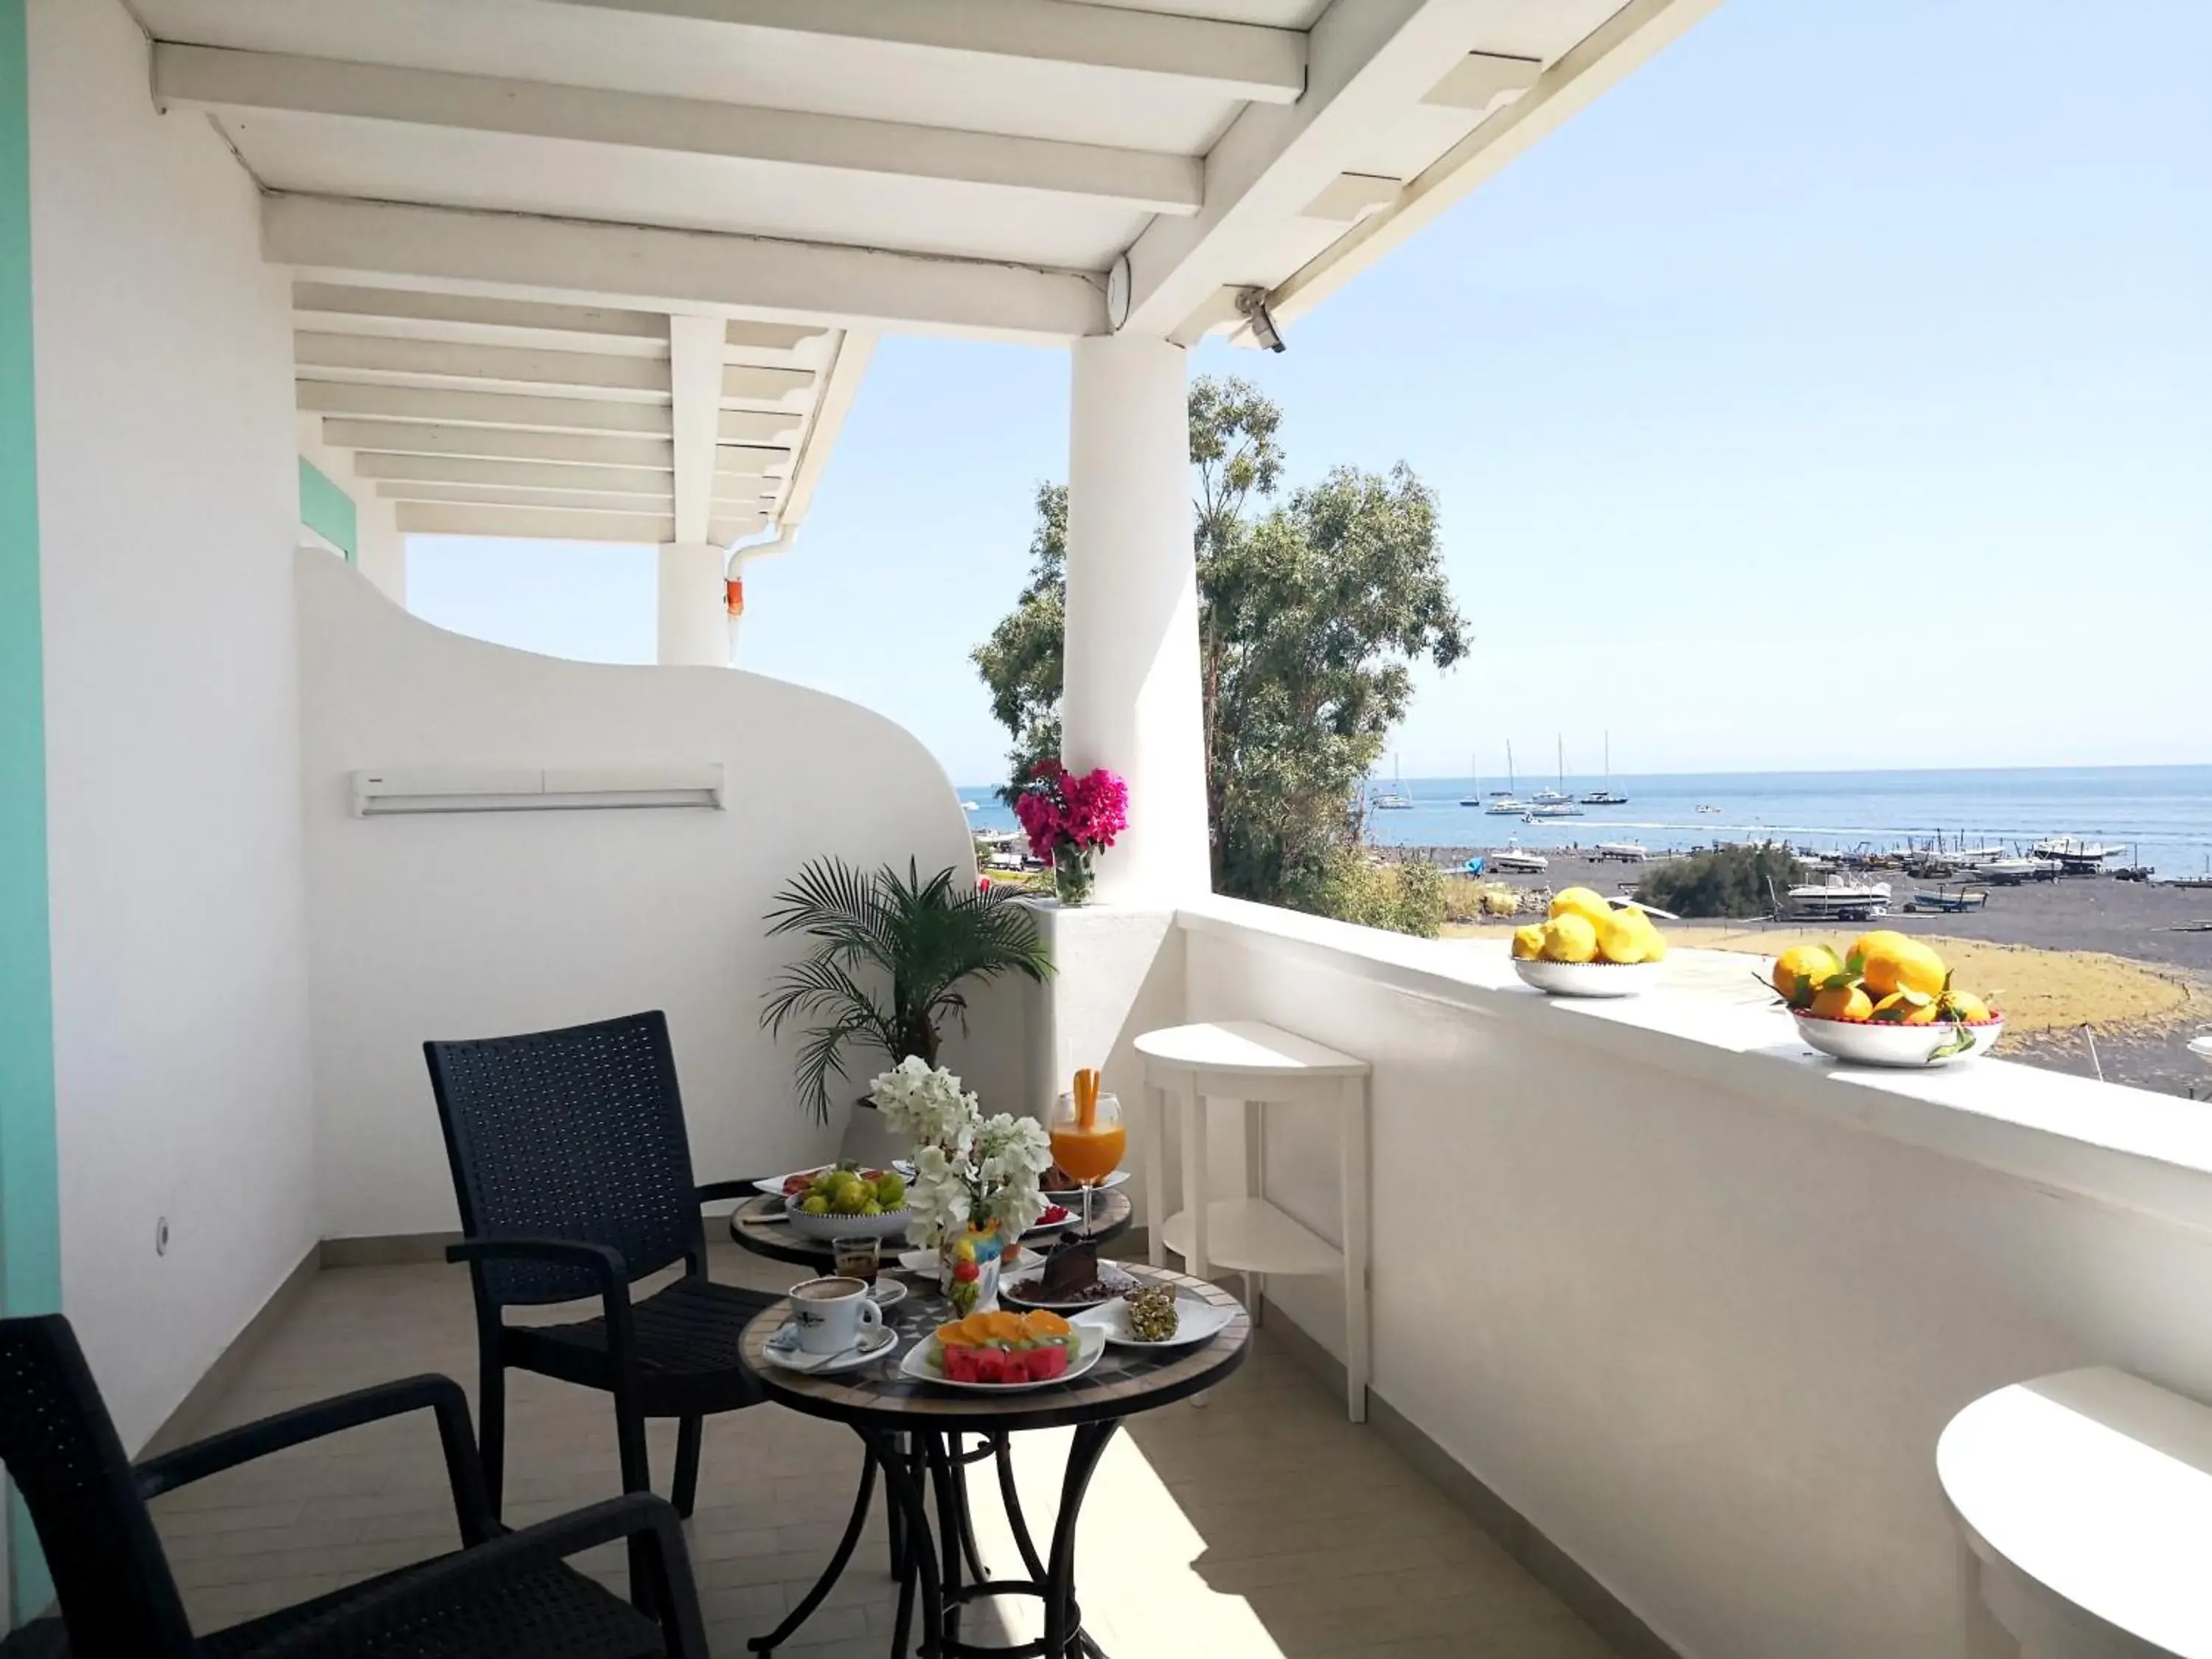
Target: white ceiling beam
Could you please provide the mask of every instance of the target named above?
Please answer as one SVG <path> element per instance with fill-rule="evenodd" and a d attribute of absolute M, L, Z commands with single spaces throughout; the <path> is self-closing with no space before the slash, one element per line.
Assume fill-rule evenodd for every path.
<path fill-rule="evenodd" d="M 379 483 L 376 492 L 380 498 L 401 501 L 471 503 L 546 508 L 658 514 L 670 511 L 670 498 L 666 494 L 655 497 L 622 493 L 613 494 L 505 488 L 400 480 Z"/>
<path fill-rule="evenodd" d="M 1198 84 L 1242 100 L 1285 104 L 1297 99 L 1305 84 L 1307 37 L 1295 30 L 1050 0 L 568 0 L 597 9 L 961 52 L 1144 73 Z"/>
<path fill-rule="evenodd" d="M 1105 331 L 1102 276 L 733 234 L 629 227 L 531 216 L 274 194 L 263 202 L 264 257 L 319 280 L 351 281 L 376 277 L 563 303 L 593 302 L 672 313 L 717 307 L 757 314 L 765 320 L 867 325 L 1050 343 Z"/>
<path fill-rule="evenodd" d="M 709 526 L 708 541 L 714 545 L 725 547 L 744 537 L 755 534 L 765 527 L 766 517 L 758 514 L 732 514 L 727 516 L 717 517 Z"/>
<path fill-rule="evenodd" d="M 816 410 L 793 468 L 790 483 L 779 502 L 777 516 L 780 528 L 793 528 L 805 520 L 823 472 L 858 392 L 877 341 L 872 334 L 848 331 L 842 337 Z"/>
<path fill-rule="evenodd" d="M 720 396 L 726 400 L 781 404 L 797 393 L 811 392 L 817 377 L 811 369 L 728 364 L 722 368 Z M 723 348 L 717 342 L 715 362 L 720 364 Z M 707 319 L 719 324 L 720 318 Z"/>
<path fill-rule="evenodd" d="M 665 501 L 671 496 L 672 474 L 668 471 L 640 466 L 562 465 L 541 461 L 498 460 L 467 457 L 415 455 L 356 452 L 352 458 L 355 474 L 362 479 L 641 495 Z"/>
<path fill-rule="evenodd" d="M 796 436 L 805 418 L 800 413 L 776 413 L 724 408 L 719 410 L 716 421 L 717 442 L 727 445 L 748 445 L 764 442 L 775 443 Z"/>
<path fill-rule="evenodd" d="M 232 113 L 264 110 L 502 134 L 734 161 L 1037 191 L 1144 212 L 1187 214 L 1199 210 L 1200 163 L 1188 156 L 714 101 L 320 58 L 161 43 L 154 47 L 155 98 L 161 106 Z"/>
<path fill-rule="evenodd" d="M 1131 331 L 1166 337 L 1213 298 L 1218 289 L 1266 283 L 1273 275 L 1261 267 L 1274 245 L 1276 229 L 1320 195 L 1377 131 L 1387 131 L 1464 56 L 1482 27 L 1486 0 L 1340 0 L 1322 15 L 1310 36 L 1305 95 L 1291 106 L 1254 105 L 1242 112 L 1206 159 L 1206 204 L 1195 218 L 1154 220 L 1128 251 L 1132 302 L 1125 326 Z"/>
<path fill-rule="evenodd" d="M 649 358 L 307 331 L 295 336 L 295 361 L 298 369 L 356 371 L 396 377 L 392 383 L 428 382 L 484 386 L 493 383 L 527 389 L 550 386 L 646 395 L 656 402 L 670 395 L 669 368 L 665 362 Z M 801 383 L 811 377 L 799 371 Z"/>
<path fill-rule="evenodd" d="M 668 438 L 630 435 L 586 434 L 368 418 L 326 418 L 323 422 L 325 442 L 331 447 L 356 452 L 356 467 L 368 453 L 654 468 L 665 473 L 672 468 L 672 447 Z"/>
<path fill-rule="evenodd" d="M 297 408 L 312 413 L 442 423 L 538 428 L 545 430 L 668 436 L 670 430 L 669 405 L 603 399 L 441 390 L 301 380 L 297 384 Z"/>
<path fill-rule="evenodd" d="M 332 333 L 369 334 L 651 356 L 665 355 L 665 319 L 659 313 L 486 298 L 468 295 L 304 282 L 293 284 L 295 323 L 302 329 Z M 791 346 L 805 337 L 801 331 L 787 330 Z"/>
<path fill-rule="evenodd" d="M 1528 89 L 1480 122 L 1468 136 L 1402 188 L 1391 205 L 1367 217 L 1274 289 L 1269 303 L 1279 322 L 1294 319 L 1440 216 L 1443 212 L 1684 33 L 1718 6 L 1719 0 L 1630 0 L 1593 32 L 1543 70 Z"/>
<path fill-rule="evenodd" d="M 1339 174 L 1303 210 L 1300 216 L 1324 222 L 1352 224 L 1394 201 L 1402 184 L 1396 177 L 1346 173 Z"/>
<path fill-rule="evenodd" d="M 766 477 L 787 475 L 793 452 L 784 449 L 742 446 L 720 445 L 716 448 L 716 477 L 755 479 Z"/>
<path fill-rule="evenodd" d="M 712 316 L 672 315 L 668 321 L 674 401 L 674 542 L 694 545 L 705 543 L 708 533 L 725 368 L 723 319 Z"/>
<path fill-rule="evenodd" d="M 1544 67 L 1540 60 L 1479 52 L 1469 53 L 1422 97 L 1424 105 L 1474 112 L 1480 119 L 1533 88 Z"/>
<path fill-rule="evenodd" d="M 673 519 L 666 514 L 565 511 L 482 504 L 400 502 L 394 507 L 398 530 L 404 533 L 443 534 L 655 545 L 670 540 Z"/>

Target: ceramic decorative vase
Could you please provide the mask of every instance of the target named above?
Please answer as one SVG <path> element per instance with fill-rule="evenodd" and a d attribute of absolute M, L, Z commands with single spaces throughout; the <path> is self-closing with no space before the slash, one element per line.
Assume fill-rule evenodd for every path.
<path fill-rule="evenodd" d="M 1095 877 L 1091 850 L 1076 848 L 1073 843 L 1063 842 L 1055 849 L 1054 864 L 1055 896 L 1063 906 L 1074 907 L 1089 903 L 1094 894 Z"/>
<path fill-rule="evenodd" d="M 980 1230 L 970 1227 L 947 1233 L 939 1246 L 939 1288 L 957 1317 L 996 1306 L 1002 1244 L 995 1227 Z"/>

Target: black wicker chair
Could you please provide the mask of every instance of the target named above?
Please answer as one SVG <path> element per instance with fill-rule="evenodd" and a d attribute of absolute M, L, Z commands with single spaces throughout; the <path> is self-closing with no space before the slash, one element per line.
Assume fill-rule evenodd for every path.
<path fill-rule="evenodd" d="M 465 1239 L 447 1254 L 471 1267 L 480 1344 L 479 1440 L 493 1511 L 499 1511 L 504 1435 L 504 1372 L 510 1365 L 612 1394 L 624 1489 L 651 1490 L 644 1419 L 679 1419 L 673 1503 L 688 1517 L 695 1504 L 704 1416 L 759 1403 L 763 1395 L 737 1356 L 743 1327 L 776 1297 L 714 1283 L 708 1277 L 702 1205 L 750 1193 L 749 1179 L 696 1186 L 665 1016 L 657 1011 L 568 1029 L 513 1037 L 424 1044 L 457 1194 Z M 503 1309 L 598 1297 L 600 1317 L 550 1326 L 507 1326 Z M 684 1275 L 633 1304 L 629 1285 L 681 1260 Z"/>
<path fill-rule="evenodd" d="M 706 1659 L 708 1650 L 690 1565 L 673 1509 L 650 1495 L 628 1494 L 519 1531 L 502 1531 L 492 1517 L 471 1437 L 465 1395 L 451 1379 L 428 1375 L 362 1390 L 222 1433 L 132 1468 L 71 1329 L 61 1316 L 0 1321 L 0 1458 L 22 1492 L 53 1577 L 70 1652 L 78 1659 Z M 192 1635 L 146 1500 L 252 1459 L 377 1420 L 424 1408 L 434 1413 L 443 1443 L 462 1549 L 201 1638 Z M 565 1565 L 565 1558 L 617 1539 L 629 1539 L 640 1602 L 662 1612 L 660 1623 Z"/>

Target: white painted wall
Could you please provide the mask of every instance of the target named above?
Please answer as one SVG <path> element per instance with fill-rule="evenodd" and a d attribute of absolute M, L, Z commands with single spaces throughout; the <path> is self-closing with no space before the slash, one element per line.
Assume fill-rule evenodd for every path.
<path fill-rule="evenodd" d="M 149 1434 L 314 1241 L 292 562 L 298 509 L 287 282 L 261 260 L 253 185 L 200 116 L 154 112 L 144 36 L 116 0 L 31 0 L 29 109 L 64 1297 L 129 1446 Z M 154 1254 L 155 1219 L 166 1213 L 173 1229 L 167 1257 Z"/>
<path fill-rule="evenodd" d="M 728 668 L 604 667 L 535 656 L 447 633 L 404 614 L 338 562 L 303 553 L 299 565 L 315 1054 L 324 1231 L 336 1237 L 436 1231 L 458 1224 L 420 1047 L 423 1040 L 526 1031 L 659 1006 L 670 1018 L 701 1180 L 797 1167 L 833 1150 L 841 1120 L 818 1130 L 797 1103 L 791 1084 L 792 1036 L 775 1045 L 757 1025 L 763 988 L 795 945 L 764 939 L 761 918 L 773 893 L 811 856 L 835 854 L 866 866 L 915 858 L 925 873 L 952 865 L 972 880 L 973 853 L 965 816 L 938 764 L 908 732 L 857 705 Z M 643 763 L 720 762 L 730 781 L 728 811 L 632 811 L 356 819 L 349 815 L 347 776 L 354 769 L 404 765 Z M 949 1045 L 948 1058 L 994 1106 L 1019 1096 L 1025 1062 L 1016 998 L 980 1000 L 973 1038 Z"/>
<path fill-rule="evenodd" d="M 1962 1659 L 2006 1651 L 1980 1606 L 1934 1475 L 1934 1443 L 1950 1416 L 1992 1388 L 2071 1367 L 2112 1364 L 2203 1400 L 2212 1388 L 2212 1124 L 2200 1105 L 1992 1061 L 1944 1075 L 1850 1079 L 1812 1061 L 1755 992 L 1563 1007 L 1515 986 L 1498 945 L 1445 946 L 1212 899 L 1183 914 L 1190 1017 L 1263 1018 L 1373 1061 L 1375 1388 L 1692 1659 Z M 1271 1188 L 1322 1231 L 1336 1231 L 1333 1132 L 1283 1115 L 1270 1133 Z M 1342 1352 L 1334 1281 L 1273 1279 L 1279 1310 Z"/>

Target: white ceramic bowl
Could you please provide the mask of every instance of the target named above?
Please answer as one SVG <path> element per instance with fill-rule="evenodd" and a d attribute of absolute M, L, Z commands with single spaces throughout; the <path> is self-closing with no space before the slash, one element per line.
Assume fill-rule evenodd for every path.
<path fill-rule="evenodd" d="M 906 1206 L 871 1217 L 831 1213 L 818 1215 L 806 1214 L 793 1205 L 787 1207 L 786 1218 L 793 1232 L 801 1237 L 824 1242 L 838 1237 L 873 1236 L 882 1239 L 902 1238 L 910 1216 Z"/>
<path fill-rule="evenodd" d="M 1804 1042 L 1821 1052 L 1847 1063 L 1915 1069 L 1973 1058 L 1992 1047 L 2004 1027 L 2002 1018 L 1965 1028 L 1952 1021 L 1911 1026 L 1890 1022 L 1850 1021 L 1826 1018 L 1792 1011 L 1798 1031 Z M 1935 1052 L 1953 1042 L 1962 1029 L 1972 1034 L 1972 1047 L 1939 1055 Z"/>
<path fill-rule="evenodd" d="M 1523 981 L 1546 994 L 1571 997 L 1613 998 L 1636 995 L 1655 985 L 1663 972 L 1664 962 L 1622 964 L 1598 962 L 1575 963 L 1515 957 L 1511 964 Z"/>

